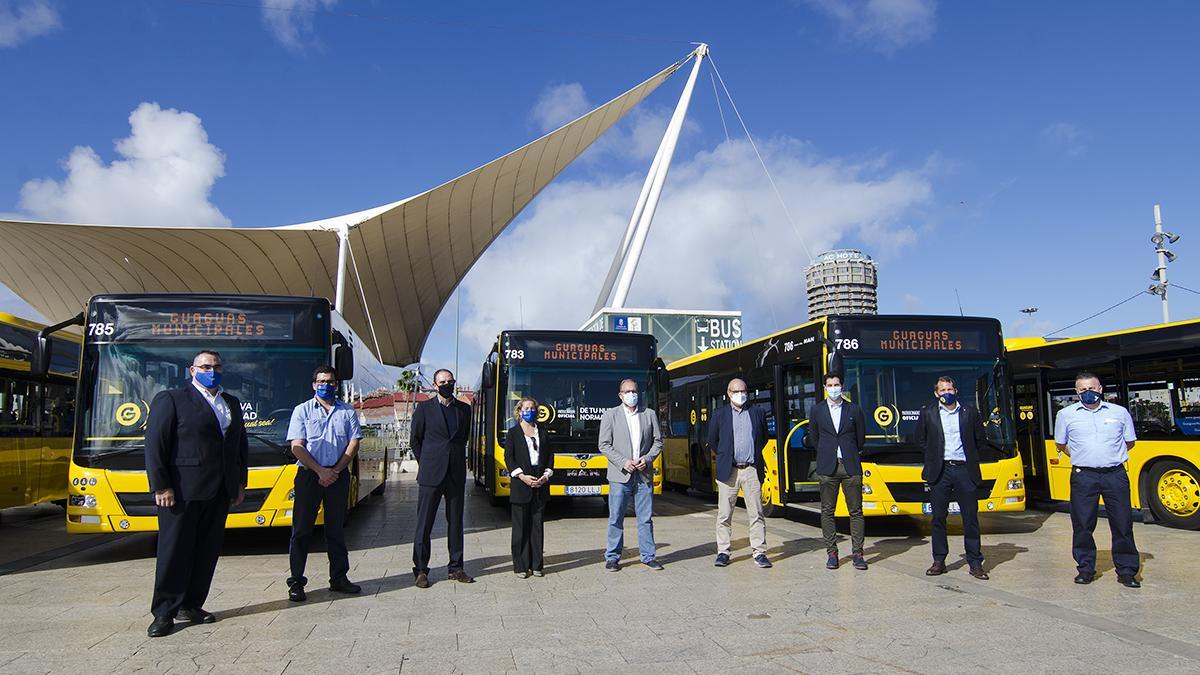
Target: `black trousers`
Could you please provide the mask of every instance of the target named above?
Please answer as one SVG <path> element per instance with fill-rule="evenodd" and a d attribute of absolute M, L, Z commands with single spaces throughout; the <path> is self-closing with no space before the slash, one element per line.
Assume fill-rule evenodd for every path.
<path fill-rule="evenodd" d="M 1090 471 L 1079 466 L 1072 469 L 1070 485 L 1070 507 L 1073 532 L 1073 555 L 1080 573 L 1094 573 L 1097 554 L 1093 533 L 1097 523 L 1100 497 L 1103 497 L 1112 540 L 1112 558 L 1118 576 L 1136 576 L 1140 567 L 1140 558 L 1134 540 L 1129 478 L 1123 465 L 1107 472 Z"/>
<path fill-rule="evenodd" d="M 334 483 L 327 487 L 321 486 L 316 473 L 300 466 L 295 479 L 294 488 L 293 522 L 289 551 L 291 577 L 287 581 L 289 586 L 295 583 L 306 584 L 308 580 L 304 575 L 310 542 L 319 508 L 324 505 L 324 534 L 329 562 L 329 577 L 330 583 L 345 579 L 349 569 L 348 552 L 345 543 L 343 524 L 346 516 L 350 482 L 350 470 L 343 470 Z"/>
<path fill-rule="evenodd" d="M 463 570 L 463 517 L 465 481 L 456 481 L 447 476 L 440 485 L 434 486 L 419 485 L 419 491 L 413 557 L 413 574 L 428 573 L 431 554 L 431 536 L 439 505 L 444 497 L 445 503 L 445 515 L 447 523 L 447 543 L 449 555 L 448 571 Z"/>
<path fill-rule="evenodd" d="M 531 570 L 543 571 L 544 521 L 545 500 L 536 496 L 530 502 L 521 504 L 511 503 L 512 521 L 511 541 L 514 571 L 519 573 Z"/>
<path fill-rule="evenodd" d="M 151 613 L 157 618 L 175 618 L 181 608 L 193 609 L 202 608 L 209 592 L 224 538 L 226 517 L 230 508 L 230 498 L 223 488 L 213 499 L 178 502 L 170 508 L 158 507 L 158 533 L 156 568 Z"/>
<path fill-rule="evenodd" d="M 968 564 L 973 567 L 982 564 L 980 528 L 978 518 L 977 488 L 967 466 L 945 464 L 938 480 L 930 486 L 930 496 L 932 512 L 932 522 L 931 527 L 933 560 L 944 563 L 949 551 L 947 536 L 947 518 L 950 501 L 955 500 L 960 506 L 963 529 L 964 547 Z"/>

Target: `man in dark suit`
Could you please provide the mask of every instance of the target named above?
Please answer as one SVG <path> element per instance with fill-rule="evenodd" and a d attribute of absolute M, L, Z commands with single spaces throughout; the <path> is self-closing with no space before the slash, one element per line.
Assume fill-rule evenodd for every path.
<path fill-rule="evenodd" d="M 731 549 L 731 521 L 739 490 L 742 492 L 749 521 L 749 530 L 753 559 L 760 568 L 768 568 L 772 566 L 766 555 L 765 521 L 763 516 L 761 491 L 765 468 L 762 451 L 767 441 L 767 430 L 764 410 L 755 406 L 748 406 L 748 388 L 743 380 L 735 378 L 727 385 L 727 394 L 730 404 L 717 409 L 714 413 L 709 425 L 707 443 L 710 452 L 714 453 L 714 472 L 718 487 L 718 513 L 716 525 L 717 555 L 714 566 L 723 567 L 729 565 Z"/>
<path fill-rule="evenodd" d="M 932 514 L 932 543 L 933 563 L 925 574 L 934 576 L 946 573 L 945 561 L 948 551 L 946 520 L 952 496 L 957 502 L 961 512 L 965 550 L 970 574 L 981 581 L 990 578 L 984 569 L 981 550 L 977 491 L 982 482 L 979 457 L 979 450 L 987 441 L 980 414 L 976 409 L 959 401 L 957 388 L 952 378 L 944 376 L 937 380 L 934 391 L 937 401 L 921 410 L 915 433 L 915 443 L 924 449 L 925 459 L 922 477 L 929 489 Z"/>
<path fill-rule="evenodd" d="M 188 387 L 160 392 L 152 401 L 146 430 L 145 447 L 147 475 L 158 509 L 159 534 L 152 611 L 154 619 L 148 630 L 149 637 L 161 637 L 173 631 L 175 617 L 180 613 L 191 623 L 213 623 L 217 618 L 202 608 L 209 592 L 223 540 L 226 519 L 230 506 L 242 503 L 248 476 L 247 467 L 248 444 L 239 400 L 220 389 L 222 367 L 219 353 L 203 350 L 196 355 L 189 370 L 192 380 Z"/>
<path fill-rule="evenodd" d="M 455 380 L 452 371 L 440 369 L 434 375 L 437 396 L 416 406 L 412 416 L 411 447 L 419 465 L 417 478 L 419 486 L 416 532 L 414 537 L 413 568 L 417 588 L 429 588 L 429 562 L 431 554 L 431 534 L 439 505 L 444 496 L 447 525 L 447 543 L 449 552 L 448 579 L 469 584 L 475 580 L 463 570 L 463 514 L 466 473 L 466 449 L 471 423 L 471 408 L 455 398 Z"/>
<path fill-rule="evenodd" d="M 850 517 L 852 553 L 852 564 L 856 569 L 866 570 L 868 566 L 863 555 L 865 524 L 862 509 L 862 484 L 863 474 L 860 457 L 865 441 L 866 424 L 861 407 L 843 398 L 843 380 L 839 373 L 828 373 L 824 379 L 826 402 L 815 405 L 810 416 L 805 443 L 816 450 L 816 472 L 820 485 L 822 533 L 827 554 L 826 569 L 838 569 L 839 558 L 836 542 L 836 522 L 835 517 L 839 487 L 844 496 Z"/>

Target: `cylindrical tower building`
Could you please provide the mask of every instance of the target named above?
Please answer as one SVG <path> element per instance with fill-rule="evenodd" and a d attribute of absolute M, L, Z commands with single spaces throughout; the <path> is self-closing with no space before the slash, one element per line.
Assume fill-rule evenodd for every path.
<path fill-rule="evenodd" d="M 862 314 L 873 315 L 877 313 L 877 277 L 876 264 L 870 256 L 860 251 L 851 249 L 836 249 L 818 255 L 810 266 L 806 268 L 806 287 L 808 298 L 808 314 L 810 319 L 839 314 Z"/>

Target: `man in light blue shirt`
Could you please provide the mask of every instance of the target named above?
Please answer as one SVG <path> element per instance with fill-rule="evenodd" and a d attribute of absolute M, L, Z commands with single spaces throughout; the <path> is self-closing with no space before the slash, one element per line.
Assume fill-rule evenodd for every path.
<path fill-rule="evenodd" d="M 1095 577 L 1096 547 L 1093 534 L 1097 521 L 1099 501 L 1102 496 L 1112 536 L 1112 555 L 1119 583 L 1130 588 L 1140 588 L 1140 583 L 1136 577 L 1140 568 L 1140 559 L 1134 540 L 1129 479 L 1124 464 L 1136 441 L 1132 417 L 1125 407 L 1103 400 L 1103 385 L 1095 374 L 1082 372 L 1076 376 L 1075 386 L 1079 401 L 1059 410 L 1055 422 L 1055 442 L 1059 451 L 1069 456 L 1071 461 L 1070 504 L 1073 532 L 1073 555 L 1077 564 L 1076 584 L 1089 584 Z"/>
<path fill-rule="evenodd" d="M 307 598 L 304 589 L 307 580 L 304 575 L 310 540 L 319 508 L 324 505 L 325 536 L 330 568 L 330 589 L 336 592 L 354 594 L 361 592 L 361 587 L 348 581 L 349 564 L 343 529 L 349 493 L 350 478 L 348 468 L 357 450 L 362 435 L 357 414 L 353 407 L 336 398 L 337 378 L 335 368 L 323 366 L 314 371 L 313 382 L 314 397 L 294 408 L 287 436 L 298 464 L 294 488 L 293 525 L 289 549 L 291 576 L 287 581 L 290 601 L 301 602 Z"/>

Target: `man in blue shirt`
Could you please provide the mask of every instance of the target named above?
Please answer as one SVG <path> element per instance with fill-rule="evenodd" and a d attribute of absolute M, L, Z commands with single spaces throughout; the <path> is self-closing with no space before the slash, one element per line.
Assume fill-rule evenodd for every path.
<path fill-rule="evenodd" d="M 289 599 L 298 603 L 307 599 L 304 589 L 307 580 L 304 574 L 310 541 L 319 507 L 324 506 L 325 535 L 330 569 L 330 590 L 341 593 L 358 594 L 362 588 L 348 580 L 349 561 L 343 530 L 348 501 L 350 478 L 348 468 L 358 448 L 362 435 L 357 414 L 353 407 L 336 398 L 337 378 L 335 368 L 323 366 L 314 371 L 313 384 L 314 397 L 296 407 L 292 415 L 287 436 L 298 465 L 294 486 L 293 525 L 289 549 L 291 576 L 287 581 Z"/>
<path fill-rule="evenodd" d="M 1094 580 L 1097 551 L 1093 533 L 1097 522 L 1099 499 L 1103 497 L 1112 537 L 1112 555 L 1119 583 L 1130 588 L 1141 588 L 1137 578 L 1141 561 L 1134 541 L 1129 479 L 1124 464 L 1136 440 L 1133 421 L 1127 409 L 1114 403 L 1104 401 L 1102 384 L 1097 376 L 1086 371 L 1076 376 L 1075 388 L 1080 400 L 1060 410 L 1055 421 L 1055 442 L 1059 451 L 1068 455 L 1071 461 L 1070 506 L 1073 531 L 1073 555 L 1077 564 L 1076 584 L 1088 584 Z"/>

